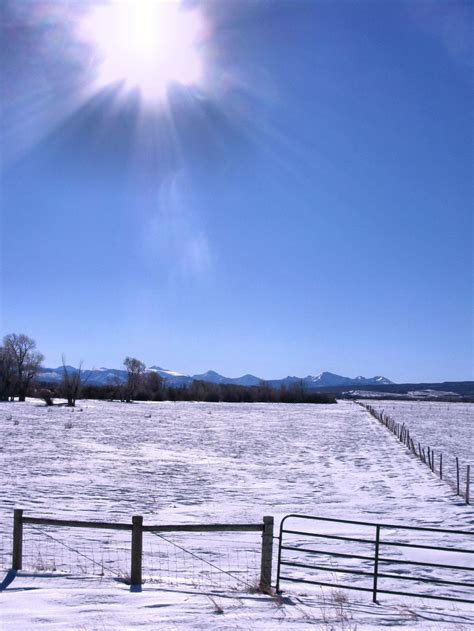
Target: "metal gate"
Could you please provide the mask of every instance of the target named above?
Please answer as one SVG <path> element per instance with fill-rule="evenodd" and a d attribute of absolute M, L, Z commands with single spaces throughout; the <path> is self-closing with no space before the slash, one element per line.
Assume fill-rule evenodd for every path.
<path fill-rule="evenodd" d="M 376 603 L 378 594 L 387 594 L 428 598 L 474 604 L 474 531 L 466 531 L 347 520 L 304 515 L 290 514 L 282 519 L 280 529 L 276 589 L 281 592 L 281 582 L 286 581 L 305 584 L 363 591 L 372 593 L 372 599 Z M 403 585 L 407 585 L 407 591 L 403 590 Z M 341 574 L 342 580 L 337 579 Z"/>

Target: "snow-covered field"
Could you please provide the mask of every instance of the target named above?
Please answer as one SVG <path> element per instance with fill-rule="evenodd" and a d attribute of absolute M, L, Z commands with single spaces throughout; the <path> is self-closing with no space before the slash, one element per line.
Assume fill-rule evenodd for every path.
<path fill-rule="evenodd" d="M 366 402 L 377 410 L 382 411 L 400 424 L 405 423 L 415 443 L 420 442 L 422 447 L 434 449 L 435 455 L 435 468 L 439 473 L 439 455 L 443 454 L 443 478 L 449 482 L 454 488 L 456 484 L 456 456 L 459 462 L 461 491 L 465 491 L 466 473 L 466 466 L 471 465 L 472 486 L 474 487 L 474 403 L 465 403 L 390 401 L 370 400 Z"/>
<path fill-rule="evenodd" d="M 132 515 L 143 514 L 145 524 L 226 523 L 260 523 L 264 515 L 274 515 L 276 522 L 289 513 L 474 531 L 474 511 L 456 498 L 451 489 L 413 456 L 390 433 L 357 404 L 346 402 L 330 406 L 263 404 L 144 403 L 81 402 L 75 410 L 62 407 L 47 408 L 33 399 L 24 404 L 0 404 L 0 462 L 2 466 L 0 501 L 0 564 L 5 571 L 9 567 L 13 508 L 23 508 L 27 516 L 130 522 Z M 147 580 L 141 593 L 130 593 L 127 586 L 112 579 L 128 574 L 129 533 L 25 526 L 25 568 L 0 595 L 0 621 L 15 629 L 169 629 L 200 628 L 239 629 L 314 628 L 375 629 L 396 627 L 434 629 L 467 628 L 474 623 L 471 606 L 383 595 L 378 606 L 370 602 L 370 594 L 315 589 L 303 584 L 283 583 L 283 600 L 256 593 L 251 588 L 259 578 L 259 533 L 166 534 L 166 539 L 144 535 L 144 573 Z"/>

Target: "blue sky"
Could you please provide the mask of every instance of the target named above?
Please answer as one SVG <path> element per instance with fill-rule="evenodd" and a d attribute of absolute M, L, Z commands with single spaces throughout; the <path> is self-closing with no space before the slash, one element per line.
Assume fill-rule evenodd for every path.
<path fill-rule="evenodd" d="M 125 354 L 188 374 L 211 369 L 232 377 L 249 372 L 265 378 L 313 374 L 326 370 L 350 376 L 382 374 L 397 382 L 473 379 L 472 80 L 472 3 L 452 1 L 393 2 L 240 1 L 194 3 L 210 27 L 202 49 L 207 81 L 198 89 L 175 85 L 165 104 L 145 104 L 139 93 L 110 85 L 94 89 L 90 48 L 75 35 L 75 27 L 93 4 L 10 1 L 3 4 L 2 50 L 1 333 L 24 332 L 36 339 L 49 367 L 59 365 L 62 352 L 73 365 L 120 367 Z"/>

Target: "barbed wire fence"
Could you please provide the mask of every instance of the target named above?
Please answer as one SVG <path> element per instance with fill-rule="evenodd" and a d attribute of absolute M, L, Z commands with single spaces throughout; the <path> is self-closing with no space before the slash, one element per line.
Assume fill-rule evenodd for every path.
<path fill-rule="evenodd" d="M 410 428 L 404 423 L 398 422 L 385 413 L 384 410 L 379 411 L 369 404 L 359 401 L 355 402 L 366 410 L 369 414 L 383 425 L 397 437 L 402 444 L 423 463 L 429 467 L 431 471 L 447 482 L 456 492 L 456 494 L 465 500 L 466 504 L 470 504 L 470 464 L 466 464 L 465 467 L 461 466 L 459 458 L 455 456 L 448 459 L 444 457 L 442 451 L 436 452 L 431 446 L 423 446 L 420 441 L 414 439 L 410 432 Z"/>

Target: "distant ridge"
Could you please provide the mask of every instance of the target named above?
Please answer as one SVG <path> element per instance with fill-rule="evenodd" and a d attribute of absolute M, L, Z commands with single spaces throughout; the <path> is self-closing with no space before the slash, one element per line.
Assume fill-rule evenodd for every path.
<path fill-rule="evenodd" d="M 323 372 L 316 376 L 309 375 L 303 378 L 289 376 L 284 379 L 270 381 L 271 385 L 278 387 L 282 385 L 287 385 L 302 382 L 307 389 L 312 389 L 332 387 L 339 387 L 369 385 L 379 385 L 392 384 L 393 382 L 382 376 L 376 376 L 369 378 L 359 376 L 355 378 L 346 377 L 328 372 Z"/>
<path fill-rule="evenodd" d="M 321 388 L 335 387 L 388 385 L 394 383 L 382 375 L 369 378 L 360 376 L 353 378 L 341 376 L 330 372 L 323 372 L 315 376 L 310 375 L 303 377 L 289 376 L 283 379 L 271 380 L 265 380 L 249 373 L 237 378 L 226 377 L 212 370 L 197 375 L 186 375 L 154 365 L 146 369 L 146 373 L 154 373 L 159 375 L 171 386 L 186 386 L 195 381 L 202 381 L 219 384 L 231 384 L 243 386 L 256 386 L 264 382 L 276 388 L 283 386 L 290 386 L 300 382 L 307 390 L 315 390 Z M 102 386 L 118 383 L 123 383 L 126 379 L 126 371 L 121 369 L 113 369 L 102 367 L 102 368 L 83 371 L 89 385 Z M 39 375 L 40 382 L 55 384 L 62 380 L 63 366 L 55 368 L 43 368 Z M 75 372 L 77 368 L 66 366 L 69 373 Z"/>

